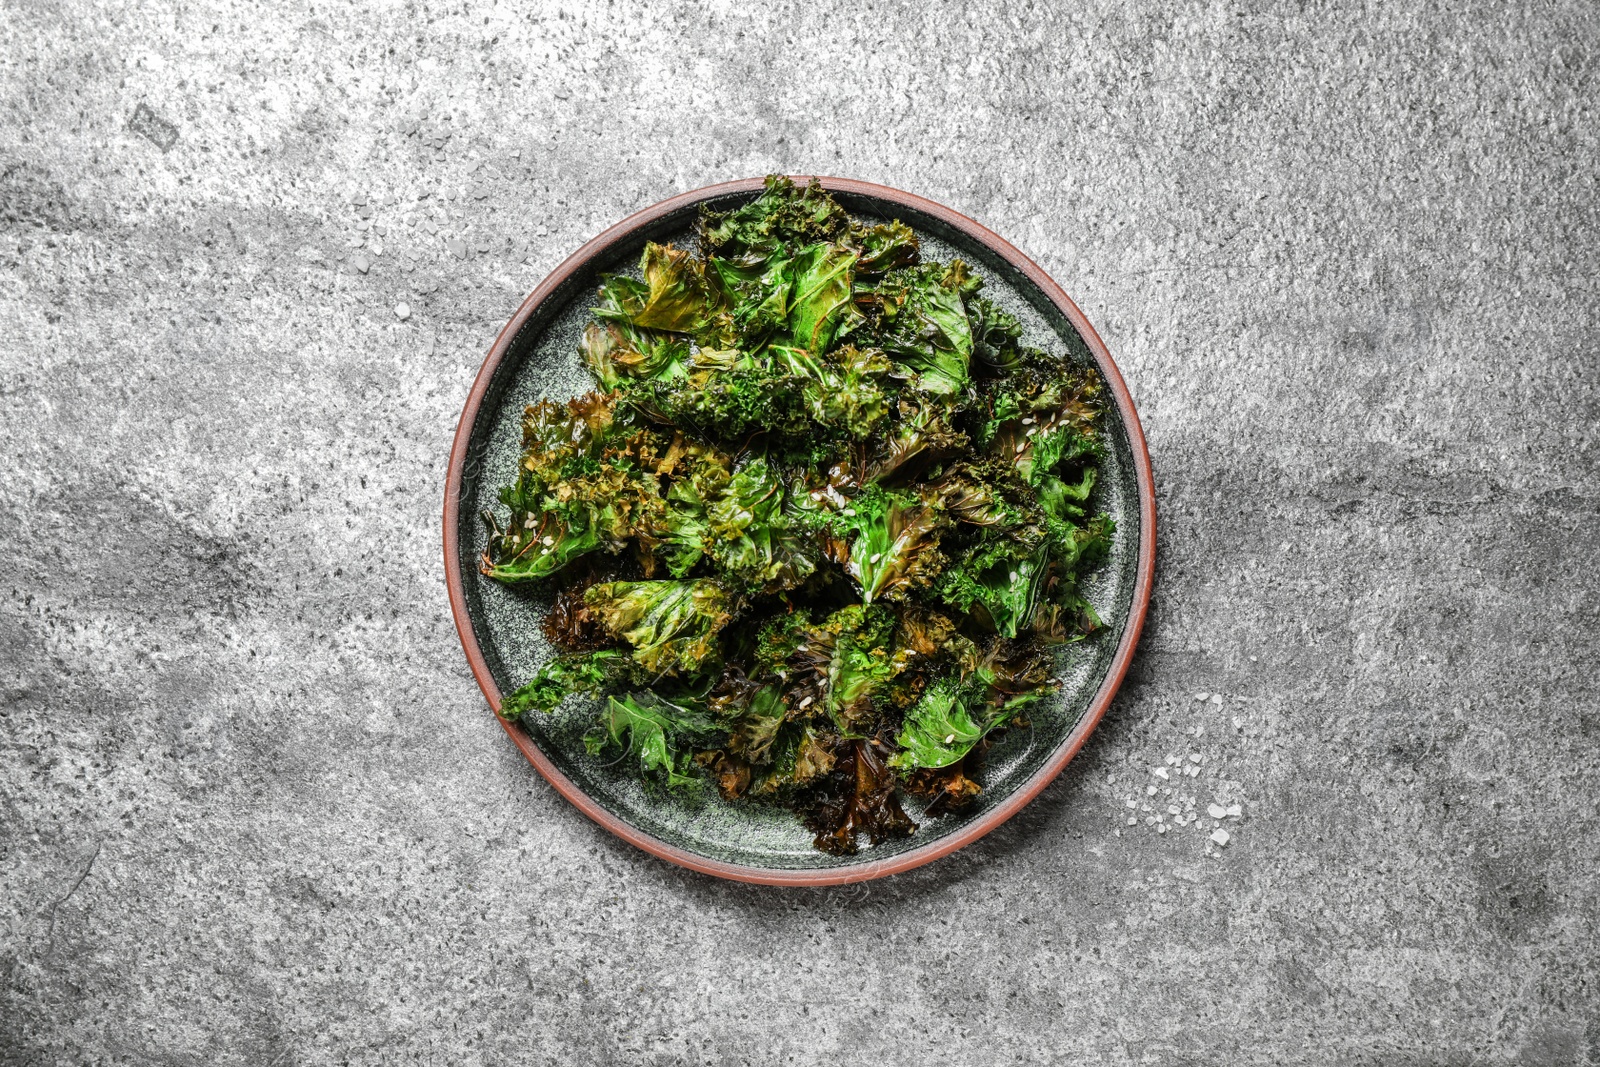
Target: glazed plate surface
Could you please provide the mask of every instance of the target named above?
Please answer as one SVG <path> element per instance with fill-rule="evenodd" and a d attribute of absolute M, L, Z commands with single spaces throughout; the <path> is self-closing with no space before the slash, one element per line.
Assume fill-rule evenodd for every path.
<path fill-rule="evenodd" d="M 927 819 L 914 798 L 906 797 L 906 810 L 920 826 L 913 836 L 839 858 L 813 850 L 810 832 L 786 809 L 754 803 L 725 803 L 708 787 L 699 795 L 682 795 L 642 781 L 613 757 L 588 757 L 580 739 L 595 718 L 596 704 L 573 699 L 555 713 L 505 728 L 532 764 L 575 805 L 621 837 L 664 858 L 711 874 L 769 884 L 819 884 L 858 881 L 913 867 L 959 848 L 1005 820 L 1058 774 L 1102 716 L 1128 664 L 1148 602 L 1154 538 L 1154 503 L 1148 458 L 1132 401 L 1102 342 L 1061 289 L 1010 245 L 954 211 L 899 191 L 842 179 L 821 179 L 825 187 L 855 216 L 879 222 L 897 218 L 917 230 L 926 259 L 963 258 L 985 281 L 983 293 L 1023 321 L 1025 342 L 1101 368 L 1114 399 L 1102 429 L 1107 447 L 1096 503 L 1118 526 L 1109 559 L 1084 585 L 1107 625 L 1101 632 L 1060 652 L 1057 669 L 1062 689 L 1053 699 L 1030 710 L 1031 727 L 1007 730 L 988 756 L 979 803 L 961 814 Z M 542 398 L 566 399 L 594 387 L 576 349 L 602 273 L 634 273 L 646 241 L 693 243 L 692 226 L 702 203 L 723 210 L 757 196 L 762 182 L 753 178 L 683 194 L 625 220 L 589 242 L 538 287 L 494 343 L 465 408 L 451 458 L 444 527 L 447 579 L 456 624 L 475 676 L 492 708 L 554 654 L 540 630 L 549 596 L 503 586 L 479 575 L 476 564 L 488 537 L 479 513 L 499 507 L 497 490 L 516 479 L 523 407 Z"/>

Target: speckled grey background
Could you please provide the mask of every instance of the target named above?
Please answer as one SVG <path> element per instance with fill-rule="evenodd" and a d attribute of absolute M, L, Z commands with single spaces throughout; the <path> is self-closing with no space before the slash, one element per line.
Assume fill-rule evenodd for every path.
<path fill-rule="evenodd" d="M 0 12 L 0 1062 L 11 1064 L 769 1063 L 1582 1065 L 1600 1060 L 1597 604 L 1597 120 L 1600 14 L 1593 5 L 1150 5 L 576 4 L 566 10 L 395 3 L 358 17 L 341 6 L 10 1 Z M 798 893 L 736 886 L 677 871 L 606 837 L 538 780 L 483 709 L 448 622 L 438 549 L 441 482 L 453 423 L 488 340 L 538 278 L 603 225 L 681 189 L 771 170 L 837 172 L 906 188 L 970 213 L 1029 251 L 1075 295 L 1121 364 L 1145 417 L 1163 509 L 1157 598 L 1134 674 L 1085 755 L 1021 817 L 976 846 L 924 870 L 864 887 Z M 1227 847 L 1206 852 L 1212 819 L 1181 827 L 1189 801 L 1241 805 Z M 1171 755 L 1200 771 L 1151 775 Z"/>

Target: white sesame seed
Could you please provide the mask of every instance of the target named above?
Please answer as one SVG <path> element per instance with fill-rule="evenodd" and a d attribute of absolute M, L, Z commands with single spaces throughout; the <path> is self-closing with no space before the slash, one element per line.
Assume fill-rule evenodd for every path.
<path fill-rule="evenodd" d="M 813 703 L 814 699 L 812 696 L 807 696 L 800 702 L 799 707 L 802 710 L 808 707 Z"/>
<path fill-rule="evenodd" d="M 955 734 L 951 733 L 946 736 L 944 740 L 944 744 L 950 744 L 954 742 L 955 738 Z"/>

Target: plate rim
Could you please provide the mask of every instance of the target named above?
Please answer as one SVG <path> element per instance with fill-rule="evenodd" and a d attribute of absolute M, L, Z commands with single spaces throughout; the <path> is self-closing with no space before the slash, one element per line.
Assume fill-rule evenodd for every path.
<path fill-rule="evenodd" d="M 969 217 L 934 201 L 888 186 L 848 178 L 815 176 L 826 191 L 883 200 L 930 217 L 978 242 L 1029 279 L 1078 331 L 1105 379 L 1129 437 L 1139 503 L 1140 534 L 1134 587 L 1127 622 L 1111 664 L 1083 715 L 1054 753 L 1003 802 L 943 837 L 888 858 L 819 869 L 766 868 L 712 859 L 659 839 L 605 809 L 559 769 L 524 730 L 498 716 L 501 695 L 474 631 L 462 578 L 460 532 L 461 491 L 472 433 L 494 376 L 519 331 L 540 305 L 598 256 L 651 223 L 698 202 L 763 189 L 765 178 L 746 178 L 705 186 L 670 197 L 624 218 L 587 241 L 549 273 L 524 300 L 491 345 L 473 383 L 454 434 L 445 486 L 442 535 L 447 592 L 454 624 L 473 675 L 497 721 L 530 764 L 573 806 L 611 833 L 650 854 L 688 869 L 734 881 L 762 885 L 817 886 L 858 883 L 906 871 L 944 857 L 978 840 L 1014 816 L 1060 775 L 1104 717 L 1128 670 L 1146 619 L 1153 580 L 1156 538 L 1154 481 L 1145 437 L 1132 397 L 1105 343 L 1069 295 L 1040 266 L 1005 239 Z M 810 182 L 813 176 L 792 175 L 796 183 Z"/>

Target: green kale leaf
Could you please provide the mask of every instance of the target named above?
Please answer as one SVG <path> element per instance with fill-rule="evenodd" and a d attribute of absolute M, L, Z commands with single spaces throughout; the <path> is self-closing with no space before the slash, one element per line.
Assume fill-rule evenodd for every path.
<path fill-rule="evenodd" d="M 653 694 L 645 694 L 609 698 L 600 723 L 584 737 L 585 746 L 591 755 L 599 755 L 609 749 L 620 748 L 636 757 L 642 773 L 660 775 L 671 787 L 691 785 L 696 779 L 691 749 L 720 738 L 722 731 L 706 711 L 690 702 L 677 703 Z"/>
<path fill-rule="evenodd" d="M 616 581 L 592 585 L 585 595 L 587 606 L 609 633 L 633 646 L 633 657 L 644 669 L 657 674 L 691 673 L 718 655 L 717 634 L 732 617 L 732 598 L 721 584 L 708 579 L 680 581 Z"/>
<path fill-rule="evenodd" d="M 505 719 L 516 721 L 531 711 L 551 712 L 568 696 L 577 693 L 598 693 L 624 679 L 632 677 L 632 665 L 627 653 L 613 648 L 582 653 L 563 655 L 548 662 L 525 684 L 503 700 L 497 712 Z"/>

